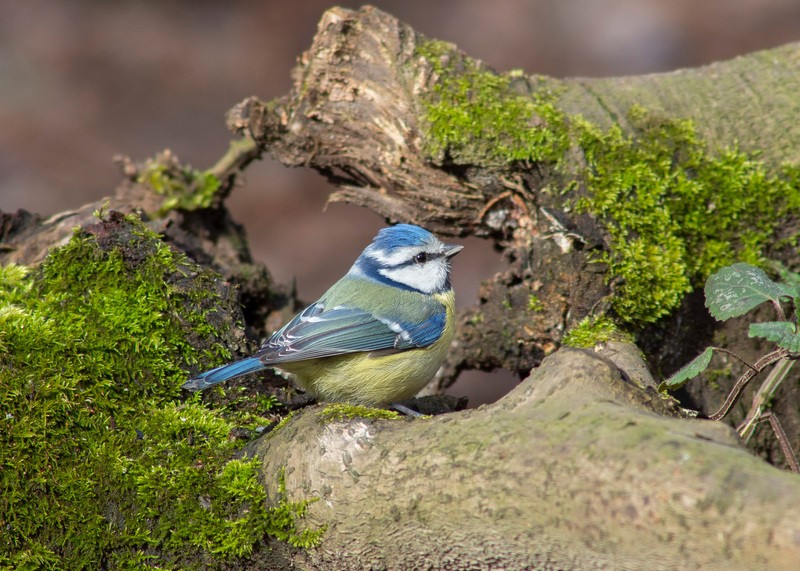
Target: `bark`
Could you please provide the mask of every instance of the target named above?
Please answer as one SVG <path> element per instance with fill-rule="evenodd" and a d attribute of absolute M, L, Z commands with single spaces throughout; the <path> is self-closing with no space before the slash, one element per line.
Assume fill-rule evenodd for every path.
<path fill-rule="evenodd" d="M 303 568 L 796 568 L 800 561 L 796 508 L 797 480 L 749 455 L 725 425 L 660 416 L 671 412 L 602 361 L 584 354 L 560 352 L 541 363 L 559 345 L 563 332 L 586 315 L 605 308 L 615 287 L 586 253 L 608 248 L 608 236 L 596 219 L 567 212 L 556 189 L 564 176 L 543 165 L 479 165 L 432 159 L 423 153 L 423 95 L 439 82 L 431 64 L 414 51 L 425 39 L 384 13 L 367 7 L 357 12 L 334 8 L 323 17 L 315 40 L 296 68 L 294 89 L 284 98 L 266 103 L 250 97 L 229 112 L 229 127 L 250 137 L 285 165 L 313 167 L 341 187 L 331 198 L 364 205 L 394 221 L 413 221 L 441 234 L 490 236 L 509 261 L 508 270 L 482 285 L 480 306 L 463 315 L 444 378 L 454 378 L 461 369 L 503 367 L 523 374 L 542 363 L 521 387 L 494 406 L 417 422 L 390 423 L 359 421 L 324 426 L 311 412 L 299 417 L 277 434 L 250 447 L 263 461 L 267 481 L 284 465 L 291 499 L 316 497 L 308 523 L 329 526 L 321 548 L 291 555 L 291 563 Z M 737 147 L 755 153 L 776 172 L 784 161 L 797 162 L 800 73 L 800 44 L 700 68 L 631 78 L 557 80 L 544 77 L 519 78 L 521 93 L 555 92 L 560 109 L 580 114 L 600 126 L 634 130 L 625 120 L 632 105 L 642 105 L 665 118 L 692 118 L 710 150 Z M 670 372 L 692 357 L 717 334 L 734 342 L 728 347 L 748 354 L 761 349 L 745 339 L 741 320 L 722 327 L 712 322 L 696 292 L 668 319 L 638 334 L 651 364 Z M 695 390 L 693 403 L 710 411 L 731 381 L 721 380 L 721 391 L 705 399 L 706 385 Z M 797 424 L 797 387 L 788 387 L 781 396 L 792 428 Z M 533 315 L 521 310 L 534 292 L 545 309 Z M 576 170 L 585 163 L 574 147 L 566 163 Z M 796 220 L 785 220 L 785 237 L 797 231 Z M 770 252 L 792 263 L 795 252 Z M 800 433 L 790 431 L 796 448 Z"/>
<path fill-rule="evenodd" d="M 274 282 L 266 268 L 253 263 L 243 226 L 234 221 L 222 201 L 236 181 L 236 175 L 242 163 L 220 165 L 217 174 L 224 184 L 217 200 L 211 207 L 196 210 L 172 209 L 162 212 L 165 196 L 136 180 L 144 165 L 136 165 L 126 158 L 121 158 L 123 173 L 127 179 L 108 197 L 73 210 L 56 214 L 47 219 L 23 210 L 12 213 L 0 212 L 0 265 L 12 263 L 33 266 L 40 264 L 52 248 L 66 244 L 77 228 L 84 228 L 97 222 L 96 213 L 113 211 L 141 216 L 150 229 L 162 236 L 164 240 L 185 253 L 198 263 L 212 267 L 226 279 L 238 286 L 239 299 L 250 336 L 250 351 L 255 350 L 257 340 L 289 318 L 298 306 L 294 290 Z M 171 152 L 167 151 L 151 160 L 178 176 L 184 167 Z M 230 346 L 235 355 L 242 352 Z M 240 158 L 248 155 L 240 152 Z"/>
<path fill-rule="evenodd" d="M 603 264 L 592 263 L 592 256 L 609 248 L 609 236 L 597 219 L 570 211 L 558 191 L 568 172 L 577 172 L 585 162 L 580 150 L 573 146 L 560 173 L 545 164 L 478 165 L 442 157 L 432 159 L 423 152 L 425 95 L 441 81 L 432 64 L 415 51 L 427 39 L 387 14 L 368 7 L 357 11 L 335 8 L 323 15 L 316 38 L 294 72 L 294 87 L 287 96 L 265 103 L 253 97 L 245 100 L 228 112 L 229 128 L 253 138 L 261 148 L 286 165 L 313 167 L 340 187 L 329 199 L 366 206 L 391 220 L 418 223 L 442 235 L 474 234 L 492 239 L 509 262 L 507 270 L 482 284 L 479 305 L 462 313 L 456 339 L 439 383 L 447 387 L 462 370 L 505 368 L 524 376 L 559 346 L 564 332 L 588 315 L 605 312 L 619 283 L 609 279 Z M 518 77 L 514 86 L 521 94 L 555 93 L 557 107 L 568 113 L 579 114 L 600 127 L 636 131 L 627 118 L 631 107 L 638 104 L 662 120 L 692 118 L 700 137 L 712 152 L 735 148 L 754 153 L 776 173 L 784 162 L 800 163 L 800 97 L 800 43 L 699 68 L 636 77 L 563 80 L 540 76 Z M 669 317 L 638 332 L 637 339 L 652 367 L 666 377 L 718 339 L 748 359 L 764 348 L 746 337 L 747 324 L 740 319 L 717 325 L 704 309 L 701 291 L 696 291 Z M 709 383 L 691 383 L 682 395 L 688 405 L 709 414 L 716 409 L 742 369 L 737 361 L 715 358 L 714 368 L 731 372 L 709 388 Z M 800 391 L 796 383 L 786 383 L 779 396 L 779 411 L 796 449 L 800 446 Z M 764 253 L 793 267 L 798 263 L 793 238 L 782 248 L 777 246 Z M 759 447 L 772 462 L 782 463 L 779 448 L 770 434 L 765 431 Z M 796 215 L 783 220 L 775 244 L 800 231 Z M 449 63 L 458 71 L 466 57 L 453 47 Z M 736 408 L 728 422 L 735 423 L 745 417 L 747 406 Z M 541 302 L 542 311 L 526 310 L 532 294 Z"/>
<path fill-rule="evenodd" d="M 800 564 L 800 481 L 795 475 L 773 468 L 741 448 L 732 429 L 716 422 L 675 418 L 651 385 L 642 389 L 608 359 L 580 350 L 563 350 L 551 356 L 515 390 L 493 405 L 421 420 L 373 421 L 358 418 L 325 424 L 314 408 L 296 416 L 284 427 L 250 445 L 247 450 L 263 459 L 263 476 L 272 482 L 284 468 L 288 499 L 320 498 L 309 506 L 308 526 L 328 525 L 320 548 L 285 554 L 284 567 L 308 569 L 796 569 Z M 626 346 L 612 347 L 611 355 L 626 354 Z"/>

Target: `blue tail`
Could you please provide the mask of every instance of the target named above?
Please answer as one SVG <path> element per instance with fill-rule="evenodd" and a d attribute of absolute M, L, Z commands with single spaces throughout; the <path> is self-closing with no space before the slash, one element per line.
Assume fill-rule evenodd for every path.
<path fill-rule="evenodd" d="M 182 388 L 194 391 L 199 391 L 216 384 L 242 375 L 264 369 L 265 367 L 258 358 L 247 358 L 207 371 L 188 381 L 182 385 Z"/>

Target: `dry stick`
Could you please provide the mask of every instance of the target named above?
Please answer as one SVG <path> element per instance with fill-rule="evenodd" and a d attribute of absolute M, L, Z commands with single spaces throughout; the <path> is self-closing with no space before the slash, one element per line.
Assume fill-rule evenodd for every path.
<path fill-rule="evenodd" d="M 760 372 L 766 367 L 786 357 L 789 351 L 783 348 L 779 348 L 767 354 L 757 361 L 749 370 L 744 373 L 736 383 L 723 404 L 717 412 L 707 417 L 712 420 L 719 420 L 725 416 L 736 402 L 740 396 L 742 391 L 753 377 Z"/>
<path fill-rule="evenodd" d="M 793 472 L 800 473 L 800 465 L 788 441 L 788 438 L 777 417 L 771 412 L 767 412 L 760 416 L 757 421 L 769 420 L 771 426 L 778 440 L 780 446 Z"/>

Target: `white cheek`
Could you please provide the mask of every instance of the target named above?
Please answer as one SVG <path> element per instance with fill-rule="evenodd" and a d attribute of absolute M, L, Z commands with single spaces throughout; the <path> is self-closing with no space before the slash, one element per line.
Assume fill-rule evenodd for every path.
<path fill-rule="evenodd" d="M 443 288 L 447 279 L 447 269 L 446 264 L 437 261 L 437 263 L 417 264 L 390 269 L 380 269 L 379 273 L 392 280 L 410 287 L 421 291 L 425 293 L 432 293 Z"/>

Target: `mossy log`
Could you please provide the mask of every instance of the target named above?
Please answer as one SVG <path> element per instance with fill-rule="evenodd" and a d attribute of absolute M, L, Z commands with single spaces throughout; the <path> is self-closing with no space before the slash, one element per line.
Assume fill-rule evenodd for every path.
<path fill-rule="evenodd" d="M 464 312 L 443 380 L 454 379 L 462 369 L 504 367 L 529 378 L 496 405 L 424 419 L 326 421 L 310 408 L 246 447 L 261 461 L 264 486 L 275 504 L 310 501 L 305 522 L 310 530 L 326 529 L 319 547 L 297 551 L 280 542 L 258 543 L 248 558 L 219 564 L 237 568 L 428 569 L 535 568 L 798 568 L 800 564 L 800 480 L 750 454 L 724 424 L 688 419 L 655 392 L 655 382 L 631 344 L 607 345 L 605 356 L 558 347 L 586 318 L 611 319 L 634 335 L 652 366 L 670 373 L 717 334 L 735 341 L 734 330 L 717 327 L 700 307 L 696 290 L 707 273 L 729 260 L 774 257 L 794 266 L 795 258 L 798 129 L 800 44 L 698 69 L 633 78 L 560 80 L 517 73 L 498 74 L 449 45 L 428 40 L 373 7 L 355 11 L 334 8 L 324 15 L 312 46 L 299 62 L 292 92 L 277 101 L 245 100 L 228 113 L 229 126 L 246 137 L 218 167 L 222 188 L 212 204 L 175 202 L 171 211 L 146 187 L 141 168 L 125 165 L 130 179 L 109 202 L 113 210 L 147 212 L 149 225 L 173 245 L 242 286 L 245 320 L 260 328 L 269 312 L 291 304 L 290 294 L 274 293 L 267 272 L 252 265 L 242 234 L 221 203 L 237 172 L 265 150 L 287 165 L 314 167 L 341 187 L 331 198 L 364 205 L 394 221 L 416 222 L 442 235 L 477 235 L 493 240 L 509 261 L 508 269 L 483 286 L 480 305 Z M 51 247 L 61 245 L 103 205 L 92 205 L 45 221 L 22 214 L 0 217 L 4 248 L 0 260 L 36 265 Z M 789 385 L 776 399 L 796 449 L 800 441 L 797 388 Z M 164 156 L 159 165 L 179 178 L 188 172 Z M 720 396 L 696 394 L 694 403 L 705 410 Z M 760 201 L 739 200 L 751 190 Z M 230 352 L 242 353 L 240 335 Z"/>
<path fill-rule="evenodd" d="M 324 14 L 313 42 L 294 71 L 294 88 L 284 97 L 267 102 L 250 97 L 229 111 L 228 125 L 286 165 L 313 167 L 340 187 L 329 199 L 363 205 L 394 221 L 416 222 L 442 235 L 476 235 L 490 238 L 509 261 L 507 269 L 482 285 L 479 305 L 462 312 L 457 339 L 439 382 L 447 386 L 463 369 L 507 369 L 524 376 L 560 345 L 566 334 L 608 316 L 633 333 L 655 371 L 668 376 L 710 344 L 719 343 L 748 357 L 763 349 L 748 338 L 742 321 L 716 324 L 702 306 L 702 285 L 709 274 L 736 260 L 764 265 L 771 258 L 795 268 L 800 203 L 800 97 L 800 43 L 694 69 L 633 77 L 557 79 L 514 72 L 501 74 L 446 43 L 431 41 L 382 11 L 367 7 L 357 11 L 335 8 Z M 711 367 L 729 374 L 716 377 L 713 390 L 704 379 L 688 385 L 685 404 L 709 414 L 717 409 L 743 365 L 721 354 Z M 797 383 L 785 383 L 775 402 L 795 448 L 800 448 L 800 390 Z M 781 463 L 781 451 L 766 430 L 757 445 L 772 462 Z M 729 418 L 730 423 L 741 422 L 748 408 L 740 405 Z"/>
<path fill-rule="evenodd" d="M 721 423 L 674 418 L 652 386 L 641 388 L 607 358 L 587 351 L 566 349 L 549 357 L 517 388 L 495 404 L 426 419 L 324 421 L 318 409 L 305 410 L 275 432 L 250 444 L 246 450 L 262 459 L 262 475 L 268 482 L 283 472 L 289 501 L 319 498 L 308 506 L 305 523 L 313 527 L 328 526 L 321 545 L 315 549 L 285 554 L 287 568 L 314 569 L 794 569 L 800 567 L 800 480 L 796 475 L 771 467 L 741 447 L 733 430 Z M 608 353 L 635 362 L 635 354 L 621 344 Z"/>

